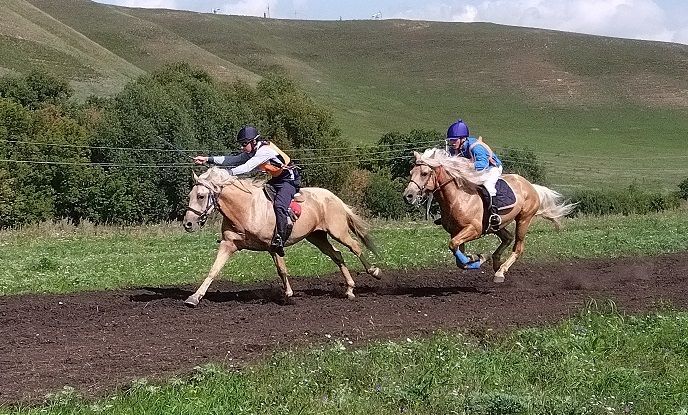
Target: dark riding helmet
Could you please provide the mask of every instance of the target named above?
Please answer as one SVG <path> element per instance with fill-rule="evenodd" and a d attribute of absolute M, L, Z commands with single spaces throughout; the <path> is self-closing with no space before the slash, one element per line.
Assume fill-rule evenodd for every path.
<path fill-rule="evenodd" d="M 456 122 L 450 125 L 447 131 L 447 139 L 452 140 L 456 140 L 456 139 L 469 136 L 469 130 L 467 125 L 460 118 Z"/>
<path fill-rule="evenodd" d="M 237 142 L 242 145 L 244 145 L 249 142 L 255 141 L 260 135 L 255 127 L 251 125 L 246 125 L 240 129 L 237 135 Z"/>

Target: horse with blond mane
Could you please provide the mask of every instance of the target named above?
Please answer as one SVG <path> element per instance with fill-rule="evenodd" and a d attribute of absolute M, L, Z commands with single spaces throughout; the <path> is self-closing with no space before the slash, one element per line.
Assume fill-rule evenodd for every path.
<path fill-rule="evenodd" d="M 516 174 L 506 174 L 502 176 L 514 192 L 516 199 L 512 206 L 503 213 L 500 212 L 501 224 L 497 232 L 485 227 L 483 202 L 478 190 L 479 176 L 471 161 L 462 157 L 451 157 L 444 149 L 428 149 L 422 154 L 414 151 L 415 163 L 410 172 L 410 180 L 403 194 L 406 201 L 411 204 L 420 204 L 428 195 L 432 195 L 439 202 L 443 227 L 451 236 L 449 247 L 455 256 L 457 265 L 465 269 L 478 269 L 485 260 L 481 255 L 467 255 L 465 249 L 465 244 L 480 237 L 486 233 L 495 233 L 502 241 L 492 255 L 492 265 L 495 272 L 494 282 L 504 282 L 505 274 L 513 264 L 523 253 L 525 236 L 534 217 L 541 216 L 553 222 L 556 228 L 560 227 L 560 219 L 572 212 L 576 204 L 566 204 L 559 193 L 549 188 L 531 183 L 523 177 Z M 515 240 L 513 251 L 506 261 L 501 261 L 502 252 Z M 512 222 L 516 222 L 515 234 L 506 227 Z"/>
<path fill-rule="evenodd" d="M 195 231 L 204 225 L 209 215 L 216 210 L 222 214 L 221 240 L 217 256 L 208 275 L 196 292 L 187 298 L 185 304 L 196 307 L 212 282 L 232 254 L 240 250 L 269 251 L 275 225 L 275 217 L 271 202 L 264 193 L 261 182 L 234 177 L 224 169 L 212 167 L 198 177 L 194 172 L 194 184 L 189 195 L 189 204 L 182 224 L 188 232 Z M 294 223 L 292 233 L 285 245 L 291 245 L 303 239 L 308 240 L 337 264 L 347 284 L 346 294 L 347 298 L 354 298 L 353 290 L 355 285 L 341 252 L 329 241 L 328 236 L 347 247 L 362 263 L 367 273 L 379 279 L 380 269 L 370 264 L 363 254 L 360 244 L 351 236 L 350 231 L 370 250 L 375 252 L 375 248 L 368 234 L 366 222 L 339 198 L 327 189 L 307 187 L 300 190 L 302 201 L 302 214 Z M 284 294 L 286 298 L 293 296 L 284 259 L 275 253 L 270 252 L 284 287 Z"/>

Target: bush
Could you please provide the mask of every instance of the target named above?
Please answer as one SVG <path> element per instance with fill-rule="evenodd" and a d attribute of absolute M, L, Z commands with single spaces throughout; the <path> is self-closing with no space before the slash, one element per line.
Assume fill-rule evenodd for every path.
<path fill-rule="evenodd" d="M 402 193 L 404 185 L 400 180 L 392 178 L 390 172 L 386 170 L 382 170 L 371 175 L 368 186 L 364 189 L 363 200 L 366 209 L 373 215 L 381 218 L 390 219 L 399 219 L 405 216 L 409 210 L 402 198 Z"/>
<path fill-rule="evenodd" d="M 71 92 L 66 84 L 47 75 L 31 74 L 25 78 L 13 77 L 0 78 L 0 160 L 50 161 L 56 164 L 0 162 L 0 227 L 14 226 L 36 221 L 64 218 L 77 222 L 84 219 L 97 223 L 133 224 L 177 219 L 184 213 L 189 189 L 190 167 L 173 167 L 174 163 L 189 165 L 191 153 L 185 153 L 179 149 L 195 149 L 200 153 L 219 155 L 238 152 L 234 136 L 242 125 L 252 123 L 259 127 L 263 136 L 273 140 L 294 158 L 310 158 L 301 164 L 304 183 L 339 190 L 349 174 L 349 145 L 334 126 L 332 115 L 314 103 L 290 81 L 284 77 L 267 76 L 254 88 L 245 83 L 218 84 L 205 72 L 184 64 L 175 64 L 136 79 L 113 98 L 93 98 L 79 105 L 66 102 Z M 26 144 L 20 141 L 46 143 L 51 146 Z"/>
<path fill-rule="evenodd" d="M 503 163 L 504 173 L 512 173 L 517 174 L 525 178 L 532 183 L 545 184 L 545 168 L 538 162 L 537 157 L 531 149 L 524 149 L 506 148 L 502 154 L 499 154 Z"/>
<path fill-rule="evenodd" d="M 436 131 L 422 130 L 413 130 L 406 134 L 395 132 L 391 132 L 384 135 L 370 151 L 371 159 L 374 161 L 361 163 L 361 167 L 373 171 L 384 169 L 388 169 L 392 178 L 398 178 L 407 179 L 414 162 L 413 151 L 422 152 L 426 149 L 436 146 L 443 142 L 443 135 Z"/>
<path fill-rule="evenodd" d="M 67 81 L 41 71 L 34 71 L 24 76 L 17 76 L 7 75 L 0 78 L 0 97 L 8 98 L 22 105 L 31 109 L 36 109 L 45 104 L 60 104 L 66 102 L 67 99 L 72 96 L 73 92 Z"/>
<path fill-rule="evenodd" d="M 364 197 L 365 191 L 369 184 L 371 179 L 372 173 L 366 170 L 354 169 L 350 173 L 342 187 L 342 189 L 339 193 L 340 198 L 349 205 L 365 209 Z"/>
<path fill-rule="evenodd" d="M 688 178 L 684 179 L 679 185 L 678 197 L 684 200 L 688 200 Z"/>
<path fill-rule="evenodd" d="M 591 190 L 580 191 L 573 194 L 571 201 L 578 203 L 576 213 L 599 215 L 616 214 L 645 214 L 653 212 L 658 212 L 679 207 L 679 199 L 673 195 L 663 195 L 659 193 L 643 191 L 639 189 L 635 185 L 631 185 L 627 189 L 611 191 Z"/>

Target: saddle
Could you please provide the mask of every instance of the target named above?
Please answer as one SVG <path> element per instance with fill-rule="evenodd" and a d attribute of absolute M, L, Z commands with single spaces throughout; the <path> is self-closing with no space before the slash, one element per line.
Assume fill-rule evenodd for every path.
<path fill-rule="evenodd" d="M 288 218 L 291 223 L 295 222 L 300 216 L 302 211 L 300 202 L 301 203 L 305 200 L 300 192 L 296 192 L 294 196 L 290 203 L 288 210 Z M 263 190 L 266 196 L 269 201 L 274 203 L 274 199 L 276 194 L 276 190 L 275 187 L 268 183 L 264 183 Z"/>
<path fill-rule="evenodd" d="M 504 180 L 501 177 L 496 184 L 497 195 L 496 200 L 497 209 L 500 213 L 509 209 L 513 208 L 516 203 L 516 197 L 514 192 L 510 185 Z M 483 214 L 483 231 L 489 231 L 490 227 L 489 222 L 490 213 L 489 208 L 491 202 L 489 193 L 484 186 L 479 186 L 478 188 L 480 196 L 483 202 L 484 213 Z"/>

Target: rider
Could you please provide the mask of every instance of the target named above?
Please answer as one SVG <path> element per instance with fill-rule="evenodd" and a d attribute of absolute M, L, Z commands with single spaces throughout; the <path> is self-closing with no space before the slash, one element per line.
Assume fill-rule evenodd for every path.
<path fill-rule="evenodd" d="M 276 189 L 273 205 L 276 219 L 276 231 L 271 243 L 271 251 L 276 253 L 280 256 L 284 256 L 284 244 L 288 238 L 289 229 L 287 216 L 290 203 L 300 187 L 300 175 L 288 156 L 273 143 L 266 139 L 262 139 L 256 128 L 250 125 L 246 125 L 238 132 L 237 141 L 241 147 L 243 153 L 233 156 L 196 156 L 193 161 L 197 164 L 203 164 L 207 163 L 229 167 L 229 172 L 234 175 L 242 174 L 260 170 L 264 171 L 273 177 L 267 182 Z"/>
<path fill-rule="evenodd" d="M 488 145 L 483 142 L 481 137 L 477 138 L 469 136 L 469 131 L 468 127 L 463 120 L 459 119 L 450 125 L 447 131 L 447 150 L 450 155 L 455 156 L 461 156 L 472 160 L 477 171 L 482 172 L 481 179 L 490 196 L 490 203 L 489 210 L 490 212 L 489 223 L 493 231 L 497 231 L 501 223 L 501 218 L 498 213 L 496 202 L 496 184 L 503 170 L 501 161 Z"/>

